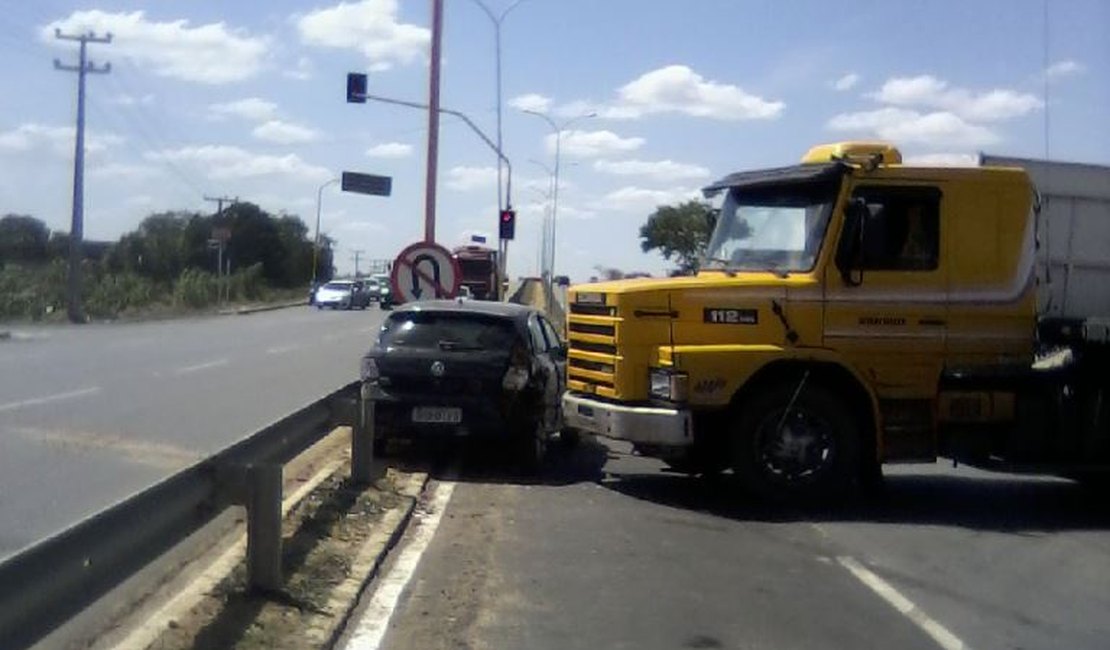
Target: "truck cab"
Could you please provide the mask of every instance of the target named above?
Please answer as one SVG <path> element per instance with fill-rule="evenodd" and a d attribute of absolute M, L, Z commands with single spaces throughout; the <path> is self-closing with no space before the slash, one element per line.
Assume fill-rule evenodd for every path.
<path fill-rule="evenodd" d="M 823 144 L 810 150 L 799 165 L 731 174 L 705 189 L 721 206 L 702 266 L 696 277 L 609 282 L 573 287 L 568 296 L 569 369 L 563 416 L 570 427 L 631 442 L 640 453 L 662 457 L 677 468 L 699 473 L 730 468 L 758 494 L 787 499 L 832 495 L 879 476 L 881 462 L 935 460 L 939 454 L 986 459 L 1021 446 L 1010 433 L 1023 391 L 1038 381 L 1030 377 L 1038 349 L 1035 262 L 1038 200 L 1027 172 L 1011 167 L 937 168 L 903 166 L 899 151 L 886 143 Z M 1043 447 L 1026 445 L 1026 457 L 1043 461 Z"/>

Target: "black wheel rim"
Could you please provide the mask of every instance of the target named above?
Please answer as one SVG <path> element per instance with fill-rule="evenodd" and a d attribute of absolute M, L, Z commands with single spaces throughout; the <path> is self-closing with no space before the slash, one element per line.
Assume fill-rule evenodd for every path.
<path fill-rule="evenodd" d="M 782 408 L 768 413 L 758 425 L 754 442 L 757 465 L 763 473 L 777 482 L 795 484 L 815 482 L 828 472 L 836 458 L 835 430 L 831 422 L 817 413 L 803 408 L 794 407 L 788 414 Z"/>

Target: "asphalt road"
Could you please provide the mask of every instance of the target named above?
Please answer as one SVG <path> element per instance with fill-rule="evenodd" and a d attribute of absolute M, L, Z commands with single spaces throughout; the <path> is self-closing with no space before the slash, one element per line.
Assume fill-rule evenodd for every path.
<path fill-rule="evenodd" d="M 364 312 L 322 312 L 306 307 L 251 314 L 129 324 L 13 328 L 12 339 L 0 341 L 0 558 L 73 523 L 242 438 L 358 377 L 359 359 L 383 319 L 376 306 Z"/>
<path fill-rule="evenodd" d="M 556 459 L 539 482 L 521 482 L 492 469 L 463 469 L 433 537 L 399 601 L 381 647 L 397 650 L 464 648 L 594 649 L 713 648 L 759 649 L 832 648 L 1106 648 L 1110 637 L 1110 504 L 1063 480 L 1006 476 L 941 465 L 889 468 L 885 497 L 826 511 L 783 511 L 737 495 L 729 479 L 701 480 L 665 473 L 656 461 L 628 455 L 628 448 L 612 442 Z"/>

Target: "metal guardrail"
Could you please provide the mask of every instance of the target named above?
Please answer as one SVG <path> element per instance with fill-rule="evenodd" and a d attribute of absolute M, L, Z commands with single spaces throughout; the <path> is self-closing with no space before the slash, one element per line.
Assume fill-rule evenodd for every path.
<path fill-rule="evenodd" d="M 253 588 L 272 591 L 281 589 L 282 466 L 324 437 L 335 426 L 352 425 L 352 477 L 358 484 L 373 481 L 372 402 L 361 408 L 358 382 L 353 382 L 208 458 L 54 536 L 21 551 L 0 564 L 0 647 L 6 650 L 30 646 L 73 617 L 233 505 L 246 505 L 249 579 Z"/>

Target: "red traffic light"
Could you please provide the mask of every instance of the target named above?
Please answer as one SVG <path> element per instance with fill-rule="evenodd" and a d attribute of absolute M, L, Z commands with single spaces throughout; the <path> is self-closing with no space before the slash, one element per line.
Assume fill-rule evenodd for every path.
<path fill-rule="evenodd" d="M 516 214 L 513 209 L 500 210 L 499 223 L 499 235 L 501 240 L 510 240 L 514 239 L 515 233 L 515 224 Z"/>

